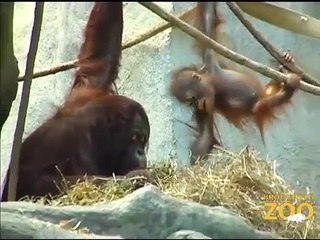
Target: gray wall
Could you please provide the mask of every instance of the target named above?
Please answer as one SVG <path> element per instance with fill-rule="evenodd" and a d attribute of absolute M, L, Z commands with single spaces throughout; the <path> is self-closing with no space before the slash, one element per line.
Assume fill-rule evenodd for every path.
<path fill-rule="evenodd" d="M 192 41 L 190 37 L 176 29 L 166 31 L 139 45 L 124 51 L 118 85 L 121 93 L 131 97 L 143 104 L 149 116 L 151 123 L 151 133 L 148 157 L 152 161 L 177 157 L 182 163 L 186 164 L 188 160 L 188 148 L 191 132 L 177 120 L 188 122 L 192 116 L 189 109 L 177 103 L 168 93 L 168 86 L 171 71 L 181 66 L 201 62 L 192 50 Z M 300 92 L 294 97 L 292 107 L 275 123 L 269 127 L 266 133 L 266 147 L 263 146 L 259 134 L 254 127 L 249 128 L 247 132 L 243 133 L 231 126 L 222 119 L 218 119 L 218 126 L 225 146 L 235 151 L 239 151 L 247 145 L 253 146 L 263 157 L 277 161 L 279 172 L 290 183 L 294 185 L 299 181 L 302 186 L 310 186 L 313 191 L 318 191 L 318 200 L 320 195 L 316 182 L 320 182 L 320 150 L 319 146 L 320 126 L 319 122 L 320 112 L 320 98 Z M 93 3 L 86 3 L 66 2 L 56 3 L 46 2 L 43 26 L 36 64 L 36 69 L 40 69 L 75 58 L 82 38 L 82 30 Z M 51 114 L 55 106 L 60 103 L 69 87 L 72 79 L 73 70 L 37 79 L 33 81 L 25 132 L 24 136 L 28 135 Z M 286 31 L 253 19 L 256 26 L 279 48 L 283 50 L 290 49 L 294 55 L 297 63 L 307 71 L 319 78 L 320 74 L 320 41 Z M 220 7 L 223 12 L 227 22 L 226 31 L 231 35 L 232 43 L 236 51 L 264 64 L 270 64 L 270 56 L 254 39 L 232 14 L 223 2 Z M 15 12 L 15 49 L 19 62 L 20 71 L 23 73 L 29 43 L 31 26 L 33 19 L 33 3 L 16 3 Z M 131 39 L 163 20 L 136 3 L 130 3 L 125 9 L 125 30 L 124 41 Z M 5 125 L 1 135 L 1 164 L 1 176 L 3 177 L 4 167 L 9 159 L 20 95 L 18 94 L 9 118 Z M 320 3 L 299 3 L 281 2 L 280 5 L 309 14 L 320 19 Z M 173 3 L 168 2 L 159 4 L 168 11 L 177 13 L 189 7 L 191 3 Z M 268 80 L 257 74 L 264 83 Z"/>
<path fill-rule="evenodd" d="M 312 191 L 316 193 L 318 200 L 320 196 L 319 186 L 320 180 L 320 126 L 319 122 L 320 116 L 320 97 L 311 95 L 300 91 L 293 99 L 293 104 L 279 119 L 267 128 L 265 136 L 266 146 L 263 146 L 260 136 L 255 127 L 248 128 L 246 133 L 241 132 L 221 118 L 218 119 L 218 127 L 222 136 L 223 143 L 229 148 L 237 152 L 241 150 L 244 146 L 249 145 L 261 153 L 262 157 L 272 160 L 276 160 L 279 173 L 291 184 L 297 187 L 302 187 L 310 186 Z M 295 58 L 296 63 L 301 66 L 304 70 L 320 79 L 320 40 L 296 34 L 276 27 L 255 19 L 250 18 L 258 29 L 261 30 L 270 41 L 281 50 L 285 50 L 290 49 Z M 225 3 L 219 4 L 226 21 L 226 27 L 225 31 L 230 35 L 231 43 L 228 40 L 228 45 L 238 52 L 255 60 L 264 64 L 270 65 L 270 56 L 266 50 L 259 44 L 241 24 L 229 9 Z M 173 30 L 171 36 L 172 60 L 176 67 L 199 62 L 199 59 L 192 52 L 191 48 L 192 40 L 179 30 Z M 282 2 L 275 4 L 305 13 L 320 19 L 320 3 L 304 3 Z M 184 127 L 179 123 L 175 123 L 174 127 L 176 135 L 180 140 L 180 144 L 178 150 L 178 157 L 185 160 L 187 157 L 185 150 L 188 143 L 184 143 L 187 139 L 183 137 L 186 132 L 180 129 Z M 181 9 L 186 9 L 186 3 L 177 3 L 173 6 L 176 12 L 181 12 Z M 181 107 L 176 106 L 174 110 L 174 115 L 182 118 L 186 113 L 181 111 Z M 265 83 L 270 80 L 257 73 L 254 73 Z M 237 65 L 237 67 L 244 69 L 242 66 Z"/>
<path fill-rule="evenodd" d="M 287 115 L 283 115 L 278 122 L 269 127 L 266 137 L 266 148 L 263 147 L 258 134 L 242 137 L 235 133 L 234 129 L 223 124 L 225 140 L 233 149 L 240 149 L 244 143 L 249 143 L 254 145 L 263 155 L 276 160 L 279 165 L 279 170 L 282 175 L 286 179 L 292 184 L 299 182 L 304 186 L 309 185 L 313 191 L 317 191 L 318 200 L 320 195 L 318 182 L 320 182 L 320 127 L 319 123 L 320 111 L 320 97 L 301 92 L 294 97 L 292 107 L 287 111 Z M 289 32 L 261 22 L 255 21 L 255 25 L 262 30 L 266 37 L 282 50 L 290 49 L 294 55 L 297 63 L 306 71 L 320 79 L 320 41 L 315 39 Z M 236 44 L 236 50 L 245 55 L 257 61 L 267 64 L 270 58 L 268 54 L 239 23 L 225 6 L 225 12 L 228 13 L 228 32 L 232 33 L 233 39 L 237 39 Z M 320 19 L 320 3 L 297 3 L 283 2 L 278 4 L 308 14 L 319 19 Z"/>

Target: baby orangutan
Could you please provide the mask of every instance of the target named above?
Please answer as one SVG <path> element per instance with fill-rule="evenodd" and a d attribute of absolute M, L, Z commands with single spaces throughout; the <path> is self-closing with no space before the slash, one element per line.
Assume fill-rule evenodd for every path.
<path fill-rule="evenodd" d="M 187 67 L 177 70 L 172 74 L 172 80 L 170 88 L 171 94 L 181 102 L 190 104 L 200 111 L 206 112 L 211 120 L 205 123 L 197 120 L 198 125 L 207 124 L 210 122 L 214 123 L 213 118 L 215 113 L 219 113 L 237 128 L 242 129 L 249 120 L 255 122 L 260 132 L 264 144 L 264 129 L 265 125 L 275 119 L 277 110 L 284 110 L 284 107 L 290 102 L 293 95 L 299 87 L 300 83 L 300 77 L 295 74 L 286 72 L 288 78 L 288 82 L 283 82 L 272 80 L 264 86 L 258 81 L 256 77 L 248 73 L 241 73 L 232 69 L 222 62 L 211 49 L 197 42 L 196 46 L 200 51 L 204 66 L 200 69 L 194 66 Z M 213 39 L 217 39 L 220 31 L 224 22 L 220 14 L 217 9 L 218 2 L 198 2 L 197 9 L 197 28 L 206 35 Z M 294 61 L 292 56 L 288 53 L 284 53 L 283 57 L 285 61 L 290 62 Z"/>
<path fill-rule="evenodd" d="M 221 75 L 218 75 L 205 72 L 203 69 L 199 70 L 195 67 L 187 67 L 174 72 L 170 89 L 172 94 L 181 102 L 188 103 L 209 114 L 219 113 L 237 128 L 242 129 L 247 121 L 251 119 L 256 123 L 260 131 L 263 142 L 264 140 L 264 125 L 276 118 L 276 111 L 281 110 L 289 103 L 293 95 L 300 85 L 300 77 L 295 74 L 288 73 L 288 82 L 283 82 L 272 80 L 264 86 L 255 78 L 248 74 L 244 74 L 228 69 L 222 69 Z M 284 56 L 287 61 L 293 61 L 292 57 L 287 52 Z"/>

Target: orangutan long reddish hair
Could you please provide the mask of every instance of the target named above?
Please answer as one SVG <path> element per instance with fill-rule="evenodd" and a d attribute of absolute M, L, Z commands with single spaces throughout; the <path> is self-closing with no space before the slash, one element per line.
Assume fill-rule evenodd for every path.
<path fill-rule="evenodd" d="M 133 170 L 145 168 L 147 164 L 145 150 L 149 139 L 150 129 L 148 117 L 142 106 L 135 101 L 124 96 L 117 95 L 112 91 L 111 86 L 117 77 L 120 62 L 123 27 L 123 15 L 122 2 L 95 2 L 87 23 L 84 33 L 84 39 L 78 56 L 79 60 L 72 89 L 66 97 L 63 105 L 57 109 L 56 113 L 33 132 L 23 143 L 20 155 L 20 163 L 17 195 L 18 199 L 26 195 L 33 196 L 55 195 L 59 192 L 55 184 L 61 179 L 59 170 L 66 180 L 74 182 L 85 175 L 112 176 L 112 174 L 123 175 Z M 7 198 L 7 186 L 6 184 L 3 200 Z"/>

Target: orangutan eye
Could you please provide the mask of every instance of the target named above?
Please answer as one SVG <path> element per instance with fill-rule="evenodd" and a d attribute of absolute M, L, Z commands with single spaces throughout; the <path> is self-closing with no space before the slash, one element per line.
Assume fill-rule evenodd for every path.
<path fill-rule="evenodd" d="M 144 145 L 146 142 L 146 136 L 142 134 L 135 134 L 132 136 L 132 140 L 135 141 L 137 141 L 142 144 Z"/>
<path fill-rule="evenodd" d="M 192 98 L 192 102 L 197 104 L 198 103 L 198 99 L 194 96 Z"/>
<path fill-rule="evenodd" d="M 188 100 L 188 102 L 189 106 L 193 106 L 198 104 L 198 99 L 194 96 L 192 96 L 191 99 Z"/>
<path fill-rule="evenodd" d="M 143 144 L 145 144 L 146 140 L 146 137 L 143 135 L 141 135 L 140 138 L 140 142 Z"/>
<path fill-rule="evenodd" d="M 132 137 L 132 140 L 135 141 L 137 140 L 137 135 L 135 133 Z"/>
<path fill-rule="evenodd" d="M 201 80 L 201 79 L 200 75 L 194 72 L 193 74 L 192 72 L 192 78 L 197 81 Z"/>

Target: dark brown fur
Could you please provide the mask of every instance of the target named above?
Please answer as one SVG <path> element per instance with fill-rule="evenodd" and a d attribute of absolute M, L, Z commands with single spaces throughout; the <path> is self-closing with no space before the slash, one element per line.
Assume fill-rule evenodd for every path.
<path fill-rule="evenodd" d="M 193 164 L 197 161 L 202 161 L 207 159 L 208 153 L 210 153 L 215 145 L 220 146 L 221 144 L 215 136 L 213 127 L 214 125 L 213 116 L 204 111 L 195 108 L 194 113 L 195 118 L 197 125 L 196 140 L 192 143 L 190 147 L 191 153 L 191 158 L 190 163 Z"/>
<path fill-rule="evenodd" d="M 142 106 L 137 102 L 124 96 L 115 95 L 111 87 L 117 77 L 121 53 L 121 47 L 123 27 L 123 17 L 122 2 L 95 2 L 84 33 L 84 41 L 80 49 L 78 68 L 76 72 L 74 84 L 64 103 L 57 111 L 55 115 L 44 123 L 24 140 L 20 154 L 20 165 L 17 192 L 17 200 L 25 195 L 36 196 L 53 195 L 59 193 L 53 181 L 59 182 L 61 178 L 59 171 L 63 174 L 66 179 L 74 182 L 83 175 L 112 176 L 113 173 L 117 175 L 124 175 L 133 170 L 145 168 L 147 164 L 145 150 L 149 140 L 150 128 L 148 117 Z M 6 200 L 7 188 L 6 184 L 3 200 Z"/>

